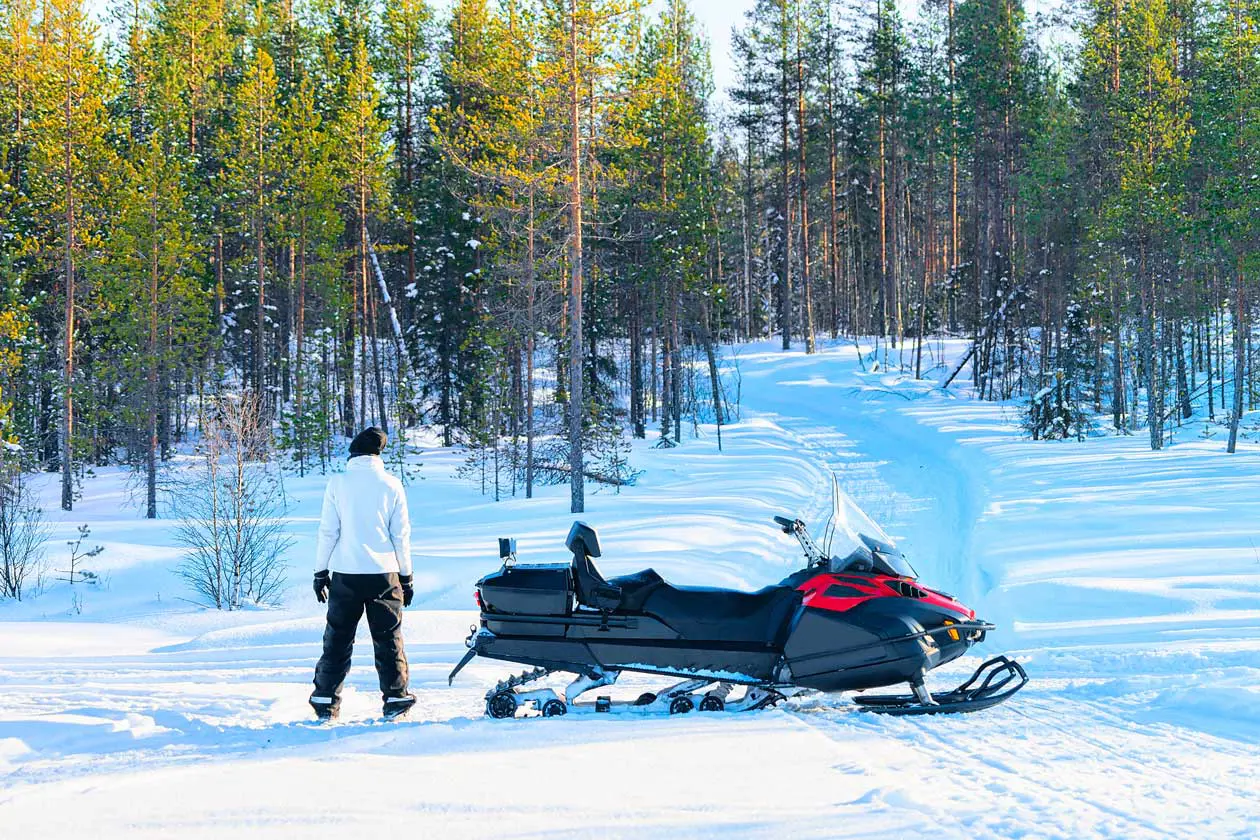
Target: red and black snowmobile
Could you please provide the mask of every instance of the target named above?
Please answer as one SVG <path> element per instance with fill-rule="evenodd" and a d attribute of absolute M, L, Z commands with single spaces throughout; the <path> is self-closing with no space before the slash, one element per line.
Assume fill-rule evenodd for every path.
<path fill-rule="evenodd" d="M 480 621 L 467 640 L 468 652 L 450 675 L 451 680 L 476 655 L 533 667 L 488 691 L 485 711 L 494 718 L 507 718 L 531 707 L 546 716 L 565 714 L 582 693 L 614 683 L 622 671 L 672 676 L 684 680 L 660 692 L 644 694 L 631 704 L 616 704 L 603 695 L 592 705 L 596 711 L 610 711 L 615 705 L 671 712 L 762 709 L 801 691 L 855 692 L 907 682 L 911 694 L 853 697 L 865 710 L 900 715 L 971 712 L 1004 702 L 1028 682 L 1022 666 L 1002 655 L 984 662 L 966 682 L 951 691 L 930 693 L 924 685 L 927 672 L 962 655 L 995 628 L 951 596 L 926 588 L 891 539 L 835 487 L 835 502 L 824 541 L 829 547 L 841 538 L 844 556 L 834 556 L 814 542 L 802 520 L 774 517 L 783 532 L 797 538 L 808 562 L 805 568 L 758 592 L 673 586 L 651 569 L 605 580 L 593 561 L 602 555 L 596 530 L 575 521 L 566 541 L 572 562 L 552 565 L 516 565 L 514 540 L 499 540 L 503 567 L 476 584 Z M 577 675 L 561 696 L 552 689 L 530 686 L 555 671 Z"/>

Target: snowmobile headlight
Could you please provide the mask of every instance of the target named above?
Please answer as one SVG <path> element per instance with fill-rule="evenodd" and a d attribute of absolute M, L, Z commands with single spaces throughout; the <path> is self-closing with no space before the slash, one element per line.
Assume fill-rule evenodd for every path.
<path fill-rule="evenodd" d="M 960 637 L 958 631 L 954 629 L 951 629 L 946 632 L 952 641 L 959 641 Z M 948 627 L 956 623 L 952 619 L 944 619 L 944 625 Z"/>

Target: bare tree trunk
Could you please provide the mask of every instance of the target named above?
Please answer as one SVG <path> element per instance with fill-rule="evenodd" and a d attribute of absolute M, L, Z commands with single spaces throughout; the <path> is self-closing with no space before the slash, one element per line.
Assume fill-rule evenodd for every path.
<path fill-rule="evenodd" d="M 878 71 L 877 89 L 878 103 L 878 170 L 879 186 L 878 197 L 881 281 L 881 333 L 886 336 L 891 334 L 890 309 L 892 298 L 892 275 L 889 262 L 888 242 L 887 176 L 886 125 L 885 80 L 882 68 Z M 877 27 L 882 39 L 884 21 L 883 0 L 876 0 L 877 10 Z"/>
<path fill-rule="evenodd" d="M 413 98 L 412 94 L 414 53 L 412 40 L 408 38 L 405 55 L 404 110 L 403 166 L 404 184 L 408 198 L 406 205 L 409 209 L 407 251 L 407 289 L 415 288 L 416 280 L 416 246 L 414 201 L 412 195 L 414 176 Z"/>
<path fill-rule="evenodd" d="M 1150 277 L 1148 246 L 1144 240 L 1139 257 L 1139 281 L 1141 285 L 1141 326 L 1140 330 L 1141 356 L 1145 376 L 1147 395 L 1147 420 L 1151 449 L 1158 450 L 1162 448 L 1162 412 L 1163 408 L 1162 385 L 1157 363 L 1155 341 L 1155 289 Z"/>
<path fill-rule="evenodd" d="M 1240 256 L 1235 271 L 1234 301 L 1235 305 L 1233 339 L 1234 362 L 1233 381 L 1233 399 L 1227 453 L 1236 453 L 1240 419 L 1243 408 L 1244 375 L 1245 369 L 1245 333 L 1246 329 L 1242 261 Z"/>
<path fill-rule="evenodd" d="M 681 442 L 682 391 L 681 338 L 678 313 L 679 305 L 679 292 L 676 288 L 671 295 L 670 307 L 671 311 L 670 326 L 672 385 L 671 405 L 673 410 L 674 426 L 674 440 L 676 444 Z"/>
<path fill-rule="evenodd" d="M 1206 370 L 1208 405 L 1208 414 L 1209 420 L 1214 419 L 1215 415 L 1214 397 L 1215 393 L 1215 384 L 1213 380 L 1213 359 L 1212 355 L 1213 345 L 1213 338 L 1211 328 L 1212 319 L 1211 308 L 1216 305 L 1213 297 L 1209 292 L 1209 299 L 1204 320 L 1204 332 L 1203 341 Z"/>
<path fill-rule="evenodd" d="M 782 50 L 780 70 L 781 83 L 780 124 L 782 164 L 781 168 L 783 197 L 782 244 L 784 249 L 783 262 L 783 276 L 780 281 L 781 295 L 781 316 L 782 349 L 789 350 L 791 345 L 792 322 L 791 243 L 792 238 L 791 187 L 788 124 L 788 36 L 787 0 L 780 0 L 782 8 L 782 24 L 780 32 L 782 40 Z"/>
<path fill-rule="evenodd" d="M 657 292 L 655 283 L 652 287 L 651 304 L 651 310 L 653 321 L 650 350 L 650 377 L 648 393 L 651 403 L 651 416 L 652 422 L 657 422 L 659 410 L 658 371 L 660 320 Z"/>
<path fill-rule="evenodd" d="M 367 309 L 370 329 L 370 347 L 374 381 L 376 387 L 377 409 L 381 429 L 388 435 L 389 430 L 388 417 L 386 408 L 385 383 L 383 368 L 380 358 L 379 325 L 376 297 L 371 295 L 364 295 L 368 303 Z"/>
<path fill-rule="evenodd" d="M 950 274 L 950 283 L 954 282 L 959 260 L 958 168 L 957 130 L 958 126 L 956 103 L 956 58 L 954 37 L 955 33 L 955 0 L 948 0 L 948 63 L 949 85 L 950 139 L 950 239 L 947 267 Z"/>
<path fill-rule="evenodd" d="M 802 37 L 800 17 L 800 1 L 795 6 L 797 95 L 798 159 L 798 180 L 801 253 L 800 261 L 802 273 L 801 278 L 804 300 L 803 330 L 805 334 L 807 355 L 816 351 L 814 330 L 812 293 L 810 271 L 809 215 L 808 208 L 808 174 L 806 153 L 807 137 L 805 118 L 804 63 L 802 53 Z"/>
<path fill-rule="evenodd" d="M 673 395 L 672 346 L 672 333 L 666 329 L 661 348 L 661 441 L 668 445 L 673 417 L 672 401 Z"/>
<path fill-rule="evenodd" d="M 631 291 L 631 308 L 629 326 L 629 340 L 630 418 L 633 436 L 641 439 L 647 436 L 644 421 L 643 374 L 642 319 L 641 295 L 637 287 Z"/>
<path fill-rule="evenodd" d="M 534 185 L 531 180 L 528 192 L 527 246 L 526 269 L 527 319 L 525 391 L 526 433 L 526 475 L 525 484 L 526 498 L 532 498 L 534 479 L 534 364 L 536 327 L 535 318 L 536 277 L 535 264 L 535 222 Z"/>
<path fill-rule="evenodd" d="M 713 335 L 709 325 L 709 313 L 707 304 L 702 310 L 703 338 L 707 360 L 717 435 L 718 450 L 722 452 L 722 445 L 721 430 L 724 420 L 720 382 L 715 353 Z"/>
<path fill-rule="evenodd" d="M 75 224 L 74 203 L 72 111 L 71 54 L 70 38 L 66 37 L 66 69 L 64 109 L 64 175 L 66 231 L 64 257 L 65 295 L 63 366 L 63 406 L 61 430 L 61 508 L 69 512 L 73 507 L 73 397 L 75 330 L 75 299 L 74 230 Z"/>
<path fill-rule="evenodd" d="M 1191 391 L 1194 383 L 1187 381 L 1187 367 L 1185 359 L 1184 332 L 1182 322 L 1178 319 L 1176 332 L 1177 340 L 1172 348 L 1175 355 L 1175 359 L 1179 404 L 1181 419 L 1186 420 L 1190 419 L 1193 414 L 1191 402 Z M 1193 325 L 1191 325 L 1191 353 L 1190 374 L 1193 378 L 1193 366 L 1194 334 Z"/>
<path fill-rule="evenodd" d="M 926 313 L 930 284 L 930 279 L 935 263 L 935 244 L 936 238 L 935 223 L 935 176 L 936 149 L 934 142 L 930 149 L 927 167 L 927 202 L 922 270 L 922 280 L 916 336 L 915 357 L 914 367 L 916 380 L 922 376 L 922 352 L 926 327 Z"/>
<path fill-rule="evenodd" d="M 156 487 L 158 436 L 157 398 L 158 376 L 158 308 L 159 252 L 157 216 L 157 194 L 151 194 L 149 198 L 150 230 L 149 325 L 146 394 L 147 433 L 146 470 L 146 518 L 153 519 L 157 518 Z"/>
<path fill-rule="evenodd" d="M 339 349 L 342 384 L 341 416 L 343 435 L 347 438 L 352 438 L 356 432 L 356 421 L 354 401 L 355 381 L 355 325 L 358 309 L 357 296 L 357 283 L 352 283 L 353 296 L 351 317 L 346 319 L 341 338 Z M 449 440 L 445 445 L 450 446 Z"/>
<path fill-rule="evenodd" d="M 1122 337 L 1121 300 L 1118 280 L 1112 278 L 1112 305 L 1114 353 L 1113 358 L 1113 398 L 1112 403 L 1113 425 L 1116 430 L 1122 429 L 1126 410 L 1125 399 L 1125 381 Z"/>
<path fill-rule="evenodd" d="M 747 176 L 745 192 L 741 199 L 741 235 L 742 257 L 741 318 L 742 333 L 744 340 L 752 340 L 751 294 L 751 245 L 749 236 L 748 215 L 748 204 L 750 200 L 751 186 L 751 175 Z M 746 168 L 751 169 L 751 158 Z"/>
<path fill-rule="evenodd" d="M 258 103 L 255 159 L 257 169 L 255 175 L 254 224 L 257 296 L 256 331 L 253 344 L 254 361 L 253 378 L 253 388 L 259 398 L 265 401 L 265 356 L 266 348 L 264 343 L 265 327 L 266 282 L 265 271 L 265 234 L 263 218 L 264 197 L 262 103 L 260 96 Z"/>
<path fill-rule="evenodd" d="M 583 473 L 584 361 L 582 321 L 583 271 L 581 162 L 579 108 L 578 0 L 571 0 L 570 41 L 570 174 L 570 240 L 569 244 L 570 274 L 569 304 L 570 308 L 569 353 L 569 463 L 571 478 L 571 513 L 584 512 L 584 480 Z"/>
<path fill-rule="evenodd" d="M 303 414 L 305 405 L 304 350 L 305 305 L 306 301 L 306 218 L 304 213 L 301 218 L 299 240 L 299 264 L 295 321 L 295 391 L 294 398 L 296 434 L 295 439 L 299 476 L 304 476 L 306 455 L 305 446 L 306 433 Z"/>
<path fill-rule="evenodd" d="M 221 230 L 216 232 L 214 247 L 215 281 L 214 304 L 214 325 L 217 332 L 222 334 L 225 309 L 224 293 L 225 289 L 224 266 L 224 237 Z M 215 341 L 212 360 L 217 368 L 219 360 L 220 341 Z"/>
<path fill-rule="evenodd" d="M 358 318 L 360 387 L 359 394 L 359 415 L 362 423 L 368 423 L 367 403 L 370 375 L 368 353 L 368 308 L 367 275 L 366 208 L 366 190 L 365 175 L 361 172 L 358 177 L 357 189 L 359 225 L 359 240 L 356 283 L 356 318 Z M 366 161 L 366 150 L 364 138 L 360 135 L 360 161 Z"/>
<path fill-rule="evenodd" d="M 829 38 L 827 71 L 828 75 L 827 98 L 829 176 L 828 181 L 829 213 L 828 226 L 828 250 L 830 283 L 829 332 L 833 340 L 839 336 L 839 301 L 840 293 L 838 252 L 837 165 L 834 96 L 834 88 L 835 80 L 831 57 L 835 46 L 829 41 L 834 37 L 829 30 Z"/>
<path fill-rule="evenodd" d="M 280 323 L 281 329 L 277 341 L 277 353 L 281 360 L 280 370 L 276 374 L 277 385 L 280 389 L 280 403 L 287 406 L 292 398 L 292 387 L 293 361 L 291 348 L 293 333 L 293 320 L 295 308 L 296 277 L 297 269 L 296 244 L 293 237 L 289 235 L 285 250 L 287 254 L 287 281 L 285 289 L 285 313 Z"/>

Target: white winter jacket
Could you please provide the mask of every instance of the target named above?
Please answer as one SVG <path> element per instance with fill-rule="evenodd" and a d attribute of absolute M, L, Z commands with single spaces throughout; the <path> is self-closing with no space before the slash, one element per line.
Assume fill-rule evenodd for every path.
<path fill-rule="evenodd" d="M 404 491 L 400 481 L 388 473 L 380 456 L 363 455 L 349 459 L 345 472 L 330 479 L 325 494 L 319 528 L 315 571 L 327 570 L 347 574 L 398 573 L 405 576 L 412 573 L 410 550 L 410 526 Z"/>

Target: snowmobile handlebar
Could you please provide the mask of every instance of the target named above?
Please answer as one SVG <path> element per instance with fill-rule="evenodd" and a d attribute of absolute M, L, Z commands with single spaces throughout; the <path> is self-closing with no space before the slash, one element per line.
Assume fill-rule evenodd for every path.
<path fill-rule="evenodd" d="M 791 534 L 799 524 L 803 527 L 803 523 L 798 519 L 790 519 L 786 517 L 776 515 L 772 518 L 776 524 L 780 525 L 785 534 Z"/>
<path fill-rule="evenodd" d="M 800 519 L 791 519 L 777 515 L 772 518 L 781 528 L 784 533 L 795 537 L 798 541 L 810 567 L 826 565 L 830 563 L 830 558 L 817 544 L 809 534 L 805 523 Z"/>

